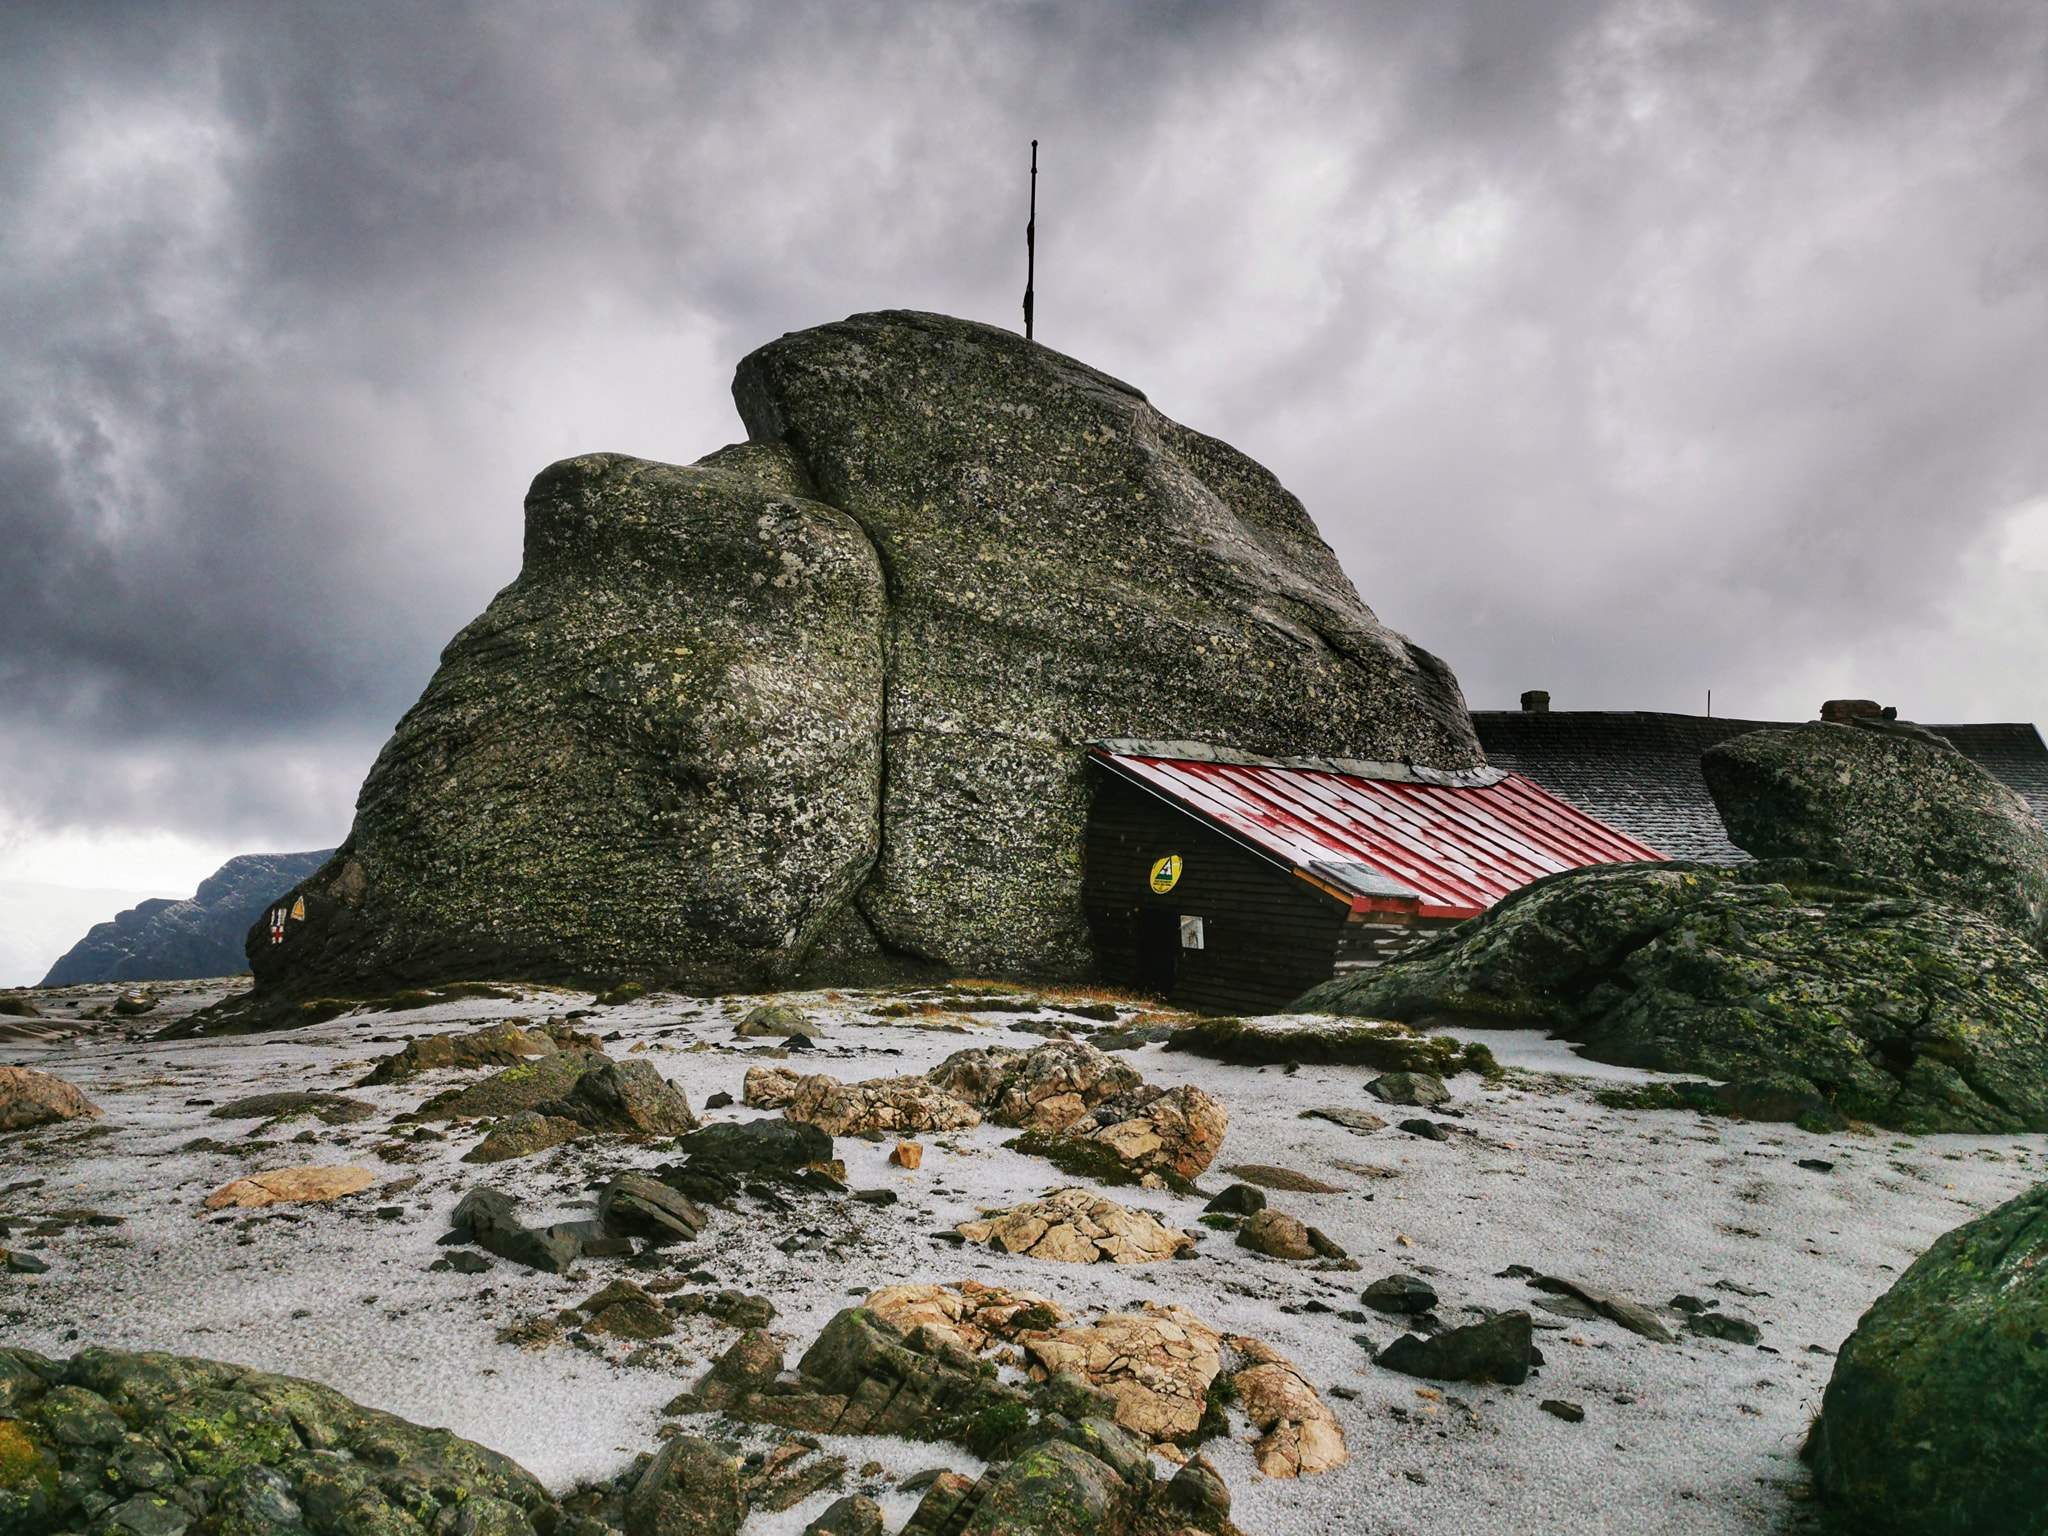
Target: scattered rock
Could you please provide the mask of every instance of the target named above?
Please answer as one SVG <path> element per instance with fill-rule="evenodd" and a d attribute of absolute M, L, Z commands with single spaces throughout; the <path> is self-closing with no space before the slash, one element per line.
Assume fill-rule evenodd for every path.
<path fill-rule="evenodd" d="M 596 1217 L 606 1231 L 620 1236 L 643 1238 L 657 1244 L 694 1240 L 708 1223 L 706 1213 L 686 1197 L 651 1175 L 628 1170 L 612 1177 L 599 1194 Z"/>
<path fill-rule="evenodd" d="M 900 1076 L 847 1084 L 826 1075 L 801 1076 L 782 1068 L 753 1067 L 744 1076 L 743 1101 L 753 1107 L 782 1109 L 786 1118 L 818 1127 L 828 1135 L 901 1134 L 966 1129 L 981 1123 L 982 1115 L 972 1105 L 938 1088 L 923 1076 Z"/>
<path fill-rule="evenodd" d="M 1204 1210 L 1215 1213 L 1250 1215 L 1266 1209 L 1267 1198 L 1263 1190 L 1246 1183 L 1232 1183 L 1207 1203 Z"/>
<path fill-rule="evenodd" d="M 1954 1536 L 1998 1530 L 2026 1531 L 2048 1505 L 2048 1459 L 2041 1454 L 2041 1428 L 2048 1416 L 2048 1183 L 2044 1183 L 1939 1238 L 1863 1316 L 1840 1351 L 1805 1451 L 1822 1499 L 1843 1527 L 1895 1536 L 1910 1532 Z"/>
<path fill-rule="evenodd" d="M 103 1111 L 72 1085 L 50 1074 L 30 1068 L 0 1065 L 0 1133 L 17 1131 L 69 1120 L 101 1117 Z"/>
<path fill-rule="evenodd" d="M 915 1170 L 921 1166 L 923 1154 L 923 1147 L 915 1141 L 904 1140 L 897 1143 L 891 1154 L 890 1161 L 893 1165 L 908 1170 Z"/>
<path fill-rule="evenodd" d="M 1343 1188 L 1288 1168 L 1271 1165 L 1252 1164 L 1228 1166 L 1222 1171 L 1246 1182 L 1266 1189 L 1292 1193 L 1329 1194 L 1344 1193 Z"/>
<path fill-rule="evenodd" d="M 1401 1121 L 1398 1128 L 1405 1133 L 1424 1139 L 1440 1142 L 1448 1141 L 1451 1137 L 1448 1131 L 1441 1123 L 1418 1117 Z"/>
<path fill-rule="evenodd" d="M 756 1007 L 743 1017 L 735 1029 L 736 1034 L 745 1037 L 785 1037 L 809 1034 L 813 1026 L 800 1009 L 785 1003 L 764 1003 Z"/>
<path fill-rule="evenodd" d="M 1383 1313 L 1402 1315 L 1418 1314 L 1430 1311 L 1438 1304 L 1438 1296 L 1432 1286 L 1418 1276 L 1394 1274 L 1375 1281 L 1366 1287 L 1361 1298 L 1365 1305 Z"/>
<path fill-rule="evenodd" d="M 465 1194 L 451 1217 L 452 1234 L 516 1263 L 557 1274 L 566 1274 L 582 1253 L 582 1238 L 565 1224 L 542 1229 L 528 1228 L 519 1217 L 517 1204 L 509 1195 L 488 1186 L 479 1186 Z"/>
<path fill-rule="evenodd" d="M 884 1536 L 885 1528 L 883 1512 L 880 1506 L 864 1495 L 848 1495 L 837 1500 L 804 1528 L 803 1536 Z"/>
<path fill-rule="evenodd" d="M 407 1043 L 401 1050 L 381 1059 L 373 1070 L 355 1085 L 360 1088 L 405 1081 L 431 1070 L 510 1066 L 535 1057 L 555 1054 L 560 1046 L 544 1031 L 526 1029 L 509 1019 L 474 1030 L 423 1035 Z"/>
<path fill-rule="evenodd" d="M 1715 1311 L 1705 1311 L 1690 1315 L 1686 1321 L 1687 1330 L 1698 1335 L 1746 1345 L 1755 1345 L 1761 1342 L 1761 1331 L 1754 1322 L 1734 1315 Z"/>
<path fill-rule="evenodd" d="M 1375 1357 L 1379 1365 L 1408 1375 L 1437 1380 L 1518 1384 L 1527 1379 L 1533 1356 L 1532 1320 L 1527 1312 L 1508 1311 L 1469 1325 L 1453 1328 L 1427 1339 L 1410 1333 L 1395 1340 Z"/>
<path fill-rule="evenodd" d="M 1261 1473 L 1279 1479 L 1320 1473 L 1342 1465 L 1350 1458 L 1340 1424 L 1291 1361 L 1260 1341 L 1234 1335 L 1227 1341 L 1233 1350 L 1251 1362 L 1229 1377 L 1237 1407 L 1262 1433 L 1252 1450 Z"/>
<path fill-rule="evenodd" d="M 1223 1365 L 1223 1340 L 1215 1330 L 1182 1308 L 1154 1304 L 1135 1312 L 1112 1314 L 1090 1325 L 1025 1336 L 1022 1347 L 1049 1375 L 1070 1370 L 1109 1395 L 1115 1405 L 1115 1423 L 1152 1441 L 1183 1441 L 1193 1435 L 1203 1420 L 1208 1390 Z"/>
<path fill-rule="evenodd" d="M 526 1157 L 579 1139 L 588 1134 L 587 1128 L 578 1122 L 557 1115 L 523 1110 L 498 1122 L 477 1145 L 464 1154 L 462 1161 L 472 1164 L 489 1164 Z"/>
<path fill-rule="evenodd" d="M 500 1118 L 550 1105 L 571 1091 L 578 1078 L 607 1059 L 600 1052 L 580 1048 L 561 1050 L 520 1061 L 466 1087 L 448 1089 L 429 1098 L 404 1118 L 411 1120 Z"/>
<path fill-rule="evenodd" d="M 644 1469 L 625 1504 L 625 1536 L 735 1536 L 748 1513 L 741 1492 L 739 1460 L 709 1440 L 688 1434 L 669 1439 Z"/>
<path fill-rule="evenodd" d="M 1541 1410 L 1559 1419 L 1569 1423 L 1582 1423 L 1586 1415 L 1583 1406 L 1575 1402 L 1558 1399 L 1542 1399 L 1538 1405 Z"/>
<path fill-rule="evenodd" d="M 588 1331 L 627 1339 L 646 1340 L 669 1336 L 675 1329 L 662 1305 L 641 1287 L 629 1280 L 615 1281 L 581 1303 L 575 1309 L 583 1315 L 583 1327 Z"/>
<path fill-rule="evenodd" d="M 1307 1260 L 1317 1256 L 1306 1225 L 1297 1218 L 1274 1209 L 1263 1209 L 1250 1216 L 1238 1230 L 1236 1241 L 1238 1246 L 1268 1257 L 1286 1260 Z"/>
<path fill-rule="evenodd" d="M 1440 1077 L 1427 1073 L 1402 1071 L 1384 1074 L 1366 1083 L 1366 1091 L 1385 1103 L 1406 1107 L 1433 1108 L 1448 1102 L 1452 1096 Z"/>
<path fill-rule="evenodd" d="M 1366 1111 L 1347 1108 L 1325 1106 L 1300 1111 L 1299 1117 L 1325 1120 L 1358 1134 L 1369 1134 L 1385 1128 L 1388 1122 L 1381 1117 Z"/>
<path fill-rule="evenodd" d="M 1632 1332 L 1656 1342 L 1673 1342 L 1675 1337 L 1648 1307 L 1611 1292 L 1559 1277 L 1538 1274 L 1528 1282 L 1536 1288 L 1550 1293 L 1572 1296 L 1593 1308 L 1596 1312 Z"/>
<path fill-rule="evenodd" d="M 209 1211 L 232 1207 L 259 1207 L 280 1203 L 330 1201 L 365 1190 L 375 1182 L 375 1175 L 368 1169 L 351 1166 L 310 1166 L 268 1171 L 233 1180 L 205 1197 L 202 1208 Z"/>
<path fill-rule="evenodd" d="M 537 1106 L 541 1114 L 573 1121 L 593 1131 L 639 1139 L 680 1136 L 698 1128 L 698 1121 L 684 1095 L 646 1060 L 616 1061 L 602 1058 L 579 1075 L 560 1099 Z"/>
<path fill-rule="evenodd" d="M 1102 1261 L 1126 1264 L 1153 1262 L 1175 1258 L 1193 1249 L 1196 1240 L 1186 1232 L 1165 1226 L 1150 1212 L 1130 1209 L 1083 1188 L 1054 1190 L 1044 1198 L 1004 1210 L 984 1211 L 980 1220 L 962 1223 L 955 1229 L 970 1242 L 993 1247 L 1002 1252 L 1058 1262 L 1087 1263 Z"/>
<path fill-rule="evenodd" d="M 1055 1133 L 1065 1131 L 1089 1112 L 1138 1092 L 1145 1084 L 1135 1069 L 1089 1044 L 1076 1041 L 1056 1041 L 1022 1052 L 1001 1048 L 976 1048 L 950 1055 L 926 1076 L 938 1088 L 982 1109 L 998 1125 Z"/>
<path fill-rule="evenodd" d="M 210 1110 L 209 1118 L 261 1120 L 276 1124 L 304 1117 L 314 1118 L 330 1126 L 359 1122 L 376 1114 L 375 1107 L 367 1102 L 331 1092 L 278 1092 L 239 1099 Z"/>

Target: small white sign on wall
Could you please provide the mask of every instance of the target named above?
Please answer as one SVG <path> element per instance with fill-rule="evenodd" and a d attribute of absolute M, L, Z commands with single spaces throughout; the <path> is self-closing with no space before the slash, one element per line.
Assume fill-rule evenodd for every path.
<path fill-rule="evenodd" d="M 1180 942 L 1183 949 L 1200 950 L 1204 948 L 1204 918 L 1197 915 L 1181 915 L 1180 920 Z"/>

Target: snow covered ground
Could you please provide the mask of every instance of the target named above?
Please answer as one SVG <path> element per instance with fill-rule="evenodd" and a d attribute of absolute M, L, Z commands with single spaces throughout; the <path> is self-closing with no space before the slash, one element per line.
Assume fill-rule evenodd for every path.
<path fill-rule="evenodd" d="M 1221 1189 L 1233 1164 L 1280 1165 L 1341 1188 L 1336 1194 L 1271 1193 L 1272 1204 L 1324 1230 L 1363 1264 L 1355 1275 L 1258 1258 L 1197 1224 L 1201 1199 L 1123 1189 L 1115 1197 L 1203 1235 L 1196 1260 L 1133 1267 L 1057 1265 L 954 1246 L 938 1237 L 985 1205 L 1012 1204 L 1069 1181 L 1044 1162 L 1004 1149 L 1001 1126 L 928 1137 L 921 1170 L 890 1167 L 887 1144 L 839 1139 L 853 1187 L 897 1190 L 893 1207 L 818 1197 L 788 1216 L 720 1211 L 698 1244 L 671 1251 L 676 1272 L 771 1297 L 792 1359 L 836 1310 L 884 1283 L 970 1278 L 1037 1291 L 1084 1315 L 1153 1300 L 1181 1303 L 1221 1328 L 1262 1337 L 1293 1357 L 1341 1419 L 1353 1459 L 1337 1473 L 1287 1483 L 1258 1476 L 1243 1439 L 1211 1446 L 1247 1531 L 1420 1533 L 1779 1532 L 1805 1528 L 1807 1478 L 1795 1454 L 1840 1343 L 1861 1313 L 1934 1237 L 2043 1178 L 2048 1139 L 1834 1134 L 1600 1106 L 1592 1092 L 1632 1073 L 1585 1062 L 1539 1035 L 1485 1034 L 1511 1072 L 1502 1084 L 1457 1077 L 1444 1143 L 1388 1129 L 1362 1135 L 1302 1112 L 1331 1105 L 1405 1118 L 1365 1094 L 1365 1068 L 1233 1066 L 1146 1045 L 1126 1057 L 1152 1082 L 1200 1084 L 1229 1106 L 1230 1131 L 1203 1188 Z M 0 1218 L 21 1234 L 37 1217 L 76 1206 L 123 1218 L 121 1226 L 73 1226 L 42 1241 L 47 1275 L 0 1275 L 0 1340 L 60 1355 L 92 1343 L 200 1354 L 322 1380 L 366 1404 L 454 1430 L 512 1455 L 556 1488 L 609 1474 L 655 1443 L 662 1405 L 694 1380 L 734 1333 L 699 1317 L 657 1345 L 523 1348 L 496 1340 L 501 1328 L 575 1304 L 618 1275 L 655 1278 L 603 1259 L 562 1280 L 495 1261 L 485 1275 L 431 1271 L 454 1204 L 474 1183 L 491 1182 L 531 1203 L 535 1221 L 584 1215 L 608 1172 L 666 1161 L 663 1152 L 600 1141 L 482 1169 L 458 1161 L 476 1135 L 399 1142 L 389 1119 L 469 1074 L 446 1072 L 355 1093 L 381 1112 L 353 1126 L 296 1122 L 249 1141 L 253 1123 L 210 1120 L 207 1105 L 266 1090 L 346 1088 L 412 1035 L 591 1007 L 589 995 L 522 987 L 523 1001 L 469 1000 L 413 1012 L 358 1014 L 283 1035 L 159 1043 L 140 1035 L 229 985 L 179 983 L 163 1012 L 133 1023 L 93 1022 L 71 1039 L 0 1041 L 0 1062 L 37 1066 L 79 1085 L 107 1117 L 0 1140 Z M 1525 1387 L 1434 1387 L 1374 1366 L 1369 1353 L 1399 1332 L 1392 1318 L 1346 1321 L 1365 1282 L 1399 1271 L 1427 1276 L 1453 1323 L 1464 1306 L 1532 1308 L 1546 1365 Z M 873 1018 L 888 991 L 784 995 L 812 1018 L 817 1046 L 788 1065 L 850 1079 L 920 1071 L 969 1044 L 1034 1045 L 1054 1012 Z M 732 1026 L 760 999 L 653 996 L 579 1020 L 617 1055 L 642 1051 L 700 1107 L 776 1044 L 736 1038 Z M 1693 1337 L 1653 1344 L 1607 1321 L 1556 1318 L 1509 1265 L 1562 1275 L 1660 1307 L 1681 1292 L 1712 1299 L 1761 1325 L 1764 1348 Z M 202 1197 L 239 1174 L 304 1163 L 355 1163 L 410 1186 L 313 1206 L 202 1216 Z M 931 1465 L 977 1468 L 949 1448 L 849 1439 L 850 1462 L 880 1461 L 890 1478 Z M 823 1494 L 748 1531 L 795 1532 L 830 1499 Z M 1571 1424 L 1538 1409 L 1543 1398 L 1582 1404 L 1585 1421 Z M 71 988 L 73 1015 L 113 995 Z M 212 1137 L 228 1150 L 180 1150 Z"/>

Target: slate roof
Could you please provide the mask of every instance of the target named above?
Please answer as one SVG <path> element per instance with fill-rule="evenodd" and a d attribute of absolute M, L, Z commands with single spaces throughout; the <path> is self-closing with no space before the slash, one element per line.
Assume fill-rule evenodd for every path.
<path fill-rule="evenodd" d="M 1471 718 L 1490 765 L 1527 777 L 1567 802 L 1671 857 L 1743 862 L 1748 857 L 1731 843 L 1699 769 L 1700 754 L 1716 743 L 1753 730 L 1783 727 L 1791 723 L 1646 712 L 1568 711 L 1474 711 Z M 2048 826 L 2048 748 L 2032 723 L 1928 726 L 2028 800 L 2038 819 Z"/>
<path fill-rule="evenodd" d="M 1655 859 L 1659 855 L 1519 775 L 1492 770 L 1437 775 L 1394 764 L 1333 765 L 1332 760 L 1266 759 L 1193 744 L 1101 743 L 1092 752 L 1098 762 L 1351 905 L 1352 912 L 1398 911 L 1439 918 L 1474 917 L 1509 893 L 1543 876 L 1595 864 Z"/>

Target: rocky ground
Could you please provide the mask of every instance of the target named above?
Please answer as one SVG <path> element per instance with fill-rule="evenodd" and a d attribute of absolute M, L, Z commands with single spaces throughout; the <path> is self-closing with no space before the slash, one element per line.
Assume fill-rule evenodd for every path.
<path fill-rule="evenodd" d="M 771 1014 L 738 1032 L 763 999 L 651 995 L 608 1003 L 545 988 L 344 1015 L 284 1034 L 161 1041 L 153 1033 L 225 993 L 225 982 L 167 984 L 144 1013 L 117 1014 L 113 987 L 28 994 L 38 1017 L 0 1017 L 0 1065 L 33 1066 L 79 1087 L 104 1113 L 8 1134 L 0 1151 L 0 1346 L 64 1358 L 88 1346 L 172 1351 L 317 1380 L 369 1407 L 451 1430 L 517 1460 L 556 1493 L 617 1474 L 679 1429 L 767 1450 L 787 1435 L 684 1397 L 762 1314 L 772 1304 L 767 1329 L 792 1364 L 841 1310 L 893 1286 L 972 1281 L 1046 1298 L 1079 1329 L 1155 1302 L 1236 1338 L 1240 1365 L 1277 1351 L 1330 1411 L 1349 1459 L 1311 1476 L 1264 1476 L 1241 1396 L 1224 1435 L 1201 1446 L 1229 1486 L 1235 1523 L 1248 1532 L 1791 1532 L 1810 1525 L 1809 1476 L 1796 1454 L 1841 1343 L 1862 1313 L 1937 1236 L 2040 1181 L 2048 1138 L 1807 1131 L 1625 1106 L 1647 1074 L 1587 1063 L 1536 1033 L 1488 1032 L 1504 1075 L 1453 1074 L 1447 1104 L 1383 1102 L 1365 1065 L 1238 1065 L 1175 1050 L 1157 1036 L 1183 1021 L 1126 1003 L 977 986 L 781 995 L 802 1022 Z M 488 1165 L 462 1161 L 490 1128 L 468 1120 L 399 1120 L 435 1095 L 485 1080 L 492 1068 L 444 1068 L 357 1087 L 411 1039 L 552 1018 L 595 1038 L 614 1061 L 652 1063 L 707 1125 L 763 1119 L 764 1069 L 852 1081 L 925 1072 L 969 1046 L 1028 1049 L 1062 1033 L 1097 1042 L 1155 1086 L 1198 1088 L 1228 1109 L 1222 1148 L 1189 1191 L 1103 1182 L 1015 1147 L 1019 1123 L 940 1128 L 832 1142 L 846 1184 L 759 1186 L 717 1206 L 694 1241 L 577 1261 L 560 1275 L 442 1240 L 464 1195 L 489 1183 L 535 1225 L 591 1218 L 597 1192 L 617 1171 L 675 1164 L 670 1123 L 650 1142 L 562 1130 L 566 1143 Z M 884 1436 L 820 1435 L 846 1473 L 781 1510 L 757 1508 L 746 1531 L 795 1533 L 845 1493 L 873 1495 L 894 1531 L 919 1501 L 902 1480 L 937 1467 L 980 1472 L 969 1451 Z M 1429 1381 L 1374 1362 L 1408 1328 L 1441 1335 L 1516 1310 L 1532 1317 L 1542 1365 L 1518 1386 Z M 1297 1260 L 1257 1253 L 1209 1201 L 1242 1182 L 1319 1239 Z M 366 1170 L 367 1185 L 330 1199 L 243 1206 L 233 1180 L 307 1166 Z M 989 1341 L 1006 1383 L 1096 1332 Z M 251 1094 L 345 1093 L 282 1122 L 211 1112 Z M 630 1295 L 609 1332 L 583 1303 L 621 1279 L 645 1288 L 657 1315 L 640 1319 Z M 1260 1247 L 1292 1252 L 1290 1224 L 1260 1217 Z M 321 1194 L 363 1182 L 353 1175 L 309 1185 Z M 1088 1192 L 1016 1213 L 1061 1188 Z"/>

